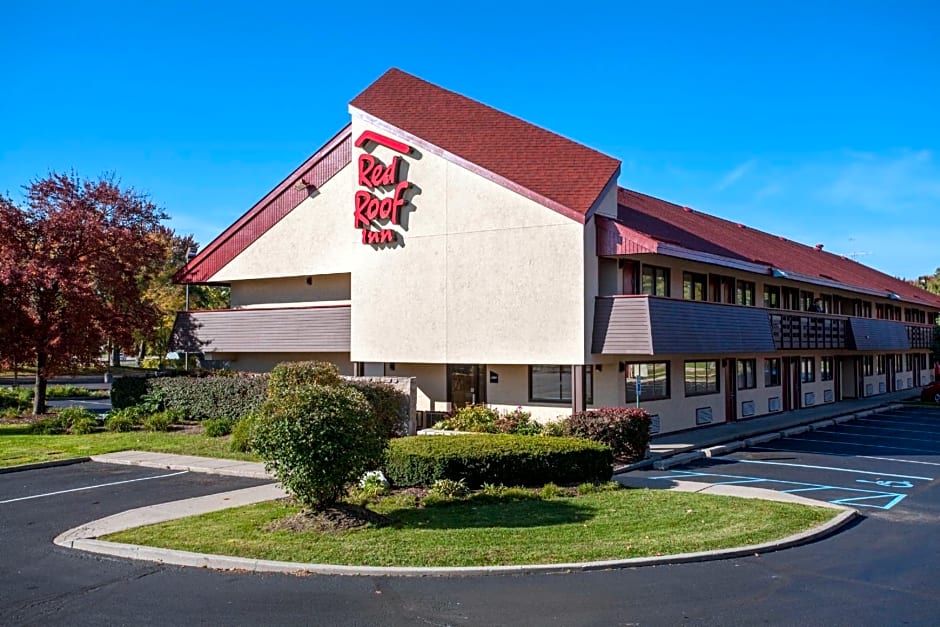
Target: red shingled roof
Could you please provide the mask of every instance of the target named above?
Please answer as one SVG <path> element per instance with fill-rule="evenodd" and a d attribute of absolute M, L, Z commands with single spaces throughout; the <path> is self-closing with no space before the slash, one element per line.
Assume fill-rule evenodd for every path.
<path fill-rule="evenodd" d="M 904 300 L 940 307 L 940 297 L 850 259 L 764 232 L 630 190 L 618 188 L 618 223 L 642 235 L 642 243 L 648 248 L 649 239 L 731 259 L 773 267 L 789 272 L 835 281 L 846 285 L 878 291 L 885 294 L 895 293 Z"/>
<path fill-rule="evenodd" d="M 605 188 L 619 173 L 620 161 L 592 149 L 476 101 L 392 68 L 350 102 L 351 106 L 507 180 L 527 190 L 570 209 L 574 216 L 586 216 Z"/>

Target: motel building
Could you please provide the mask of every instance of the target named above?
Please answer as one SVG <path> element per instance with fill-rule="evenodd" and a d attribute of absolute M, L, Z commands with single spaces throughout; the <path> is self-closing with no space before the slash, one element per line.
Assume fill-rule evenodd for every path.
<path fill-rule="evenodd" d="M 345 374 L 416 378 L 418 426 L 428 425 L 455 408 L 476 402 L 507 410 L 521 406 L 545 421 L 585 408 L 640 405 L 654 415 L 654 430 L 662 433 L 920 387 L 931 379 L 930 349 L 940 298 L 853 260 L 618 186 L 619 160 L 393 68 L 349 102 L 350 122 L 179 271 L 177 282 L 231 286 L 230 310 L 180 312 L 174 328 L 174 349 L 202 353 L 210 364 L 245 371 L 266 371 L 284 360 L 330 360 Z"/>

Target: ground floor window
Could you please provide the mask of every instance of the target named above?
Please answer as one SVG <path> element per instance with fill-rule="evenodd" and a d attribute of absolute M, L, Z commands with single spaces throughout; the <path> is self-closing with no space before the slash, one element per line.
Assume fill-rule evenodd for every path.
<path fill-rule="evenodd" d="M 529 367 L 529 400 L 533 402 L 572 403 L 572 367 L 564 365 L 534 365 Z M 593 403 L 593 366 L 584 366 L 584 375 L 585 403 L 589 404 Z"/>
<path fill-rule="evenodd" d="M 685 361 L 684 368 L 685 392 L 686 396 L 691 396 L 718 393 L 719 389 L 718 361 Z"/>
<path fill-rule="evenodd" d="M 833 357 L 823 357 L 820 361 L 820 381 L 831 381 L 833 378 Z"/>
<path fill-rule="evenodd" d="M 801 369 L 800 374 L 802 383 L 808 383 L 815 382 L 816 379 L 815 374 L 815 358 L 811 357 L 803 357 L 801 360 Z"/>
<path fill-rule="evenodd" d="M 756 359 L 741 359 L 736 361 L 737 389 L 740 390 L 756 388 Z"/>
<path fill-rule="evenodd" d="M 625 369 L 626 400 L 628 404 L 632 403 L 665 399 L 670 398 L 669 383 L 669 362 L 652 362 L 650 363 L 627 363 Z M 640 393 L 638 399 L 637 390 L 637 384 L 638 378 L 640 383 Z"/>
<path fill-rule="evenodd" d="M 764 387 L 777 387 L 781 385 L 781 360 L 778 358 L 768 358 L 764 360 Z"/>
<path fill-rule="evenodd" d="M 873 356 L 869 355 L 867 356 L 863 356 L 863 376 L 872 376 L 874 373 L 874 360 Z"/>
<path fill-rule="evenodd" d="M 886 373 L 886 360 L 885 355 L 877 355 L 876 358 L 877 370 L 877 374 L 881 375 Z"/>

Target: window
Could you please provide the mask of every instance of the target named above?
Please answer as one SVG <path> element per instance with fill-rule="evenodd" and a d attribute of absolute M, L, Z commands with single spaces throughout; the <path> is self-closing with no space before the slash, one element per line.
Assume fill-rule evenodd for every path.
<path fill-rule="evenodd" d="M 770 308 L 780 308 L 781 304 L 781 294 L 779 286 L 765 285 L 764 288 L 764 306 Z"/>
<path fill-rule="evenodd" d="M 645 263 L 642 268 L 640 293 L 651 295 L 668 297 L 670 294 L 670 270 L 667 268 L 645 265 Z"/>
<path fill-rule="evenodd" d="M 815 382 L 815 358 L 811 357 L 803 357 L 801 360 L 801 383 L 808 383 Z"/>
<path fill-rule="evenodd" d="M 872 376 L 874 373 L 874 361 L 873 356 L 869 355 L 863 357 L 863 376 Z"/>
<path fill-rule="evenodd" d="M 691 300 L 706 301 L 707 289 L 706 285 L 707 279 L 706 275 L 702 274 L 687 272 L 683 272 L 683 298 L 687 300 Z"/>
<path fill-rule="evenodd" d="M 894 357 L 894 368 L 895 372 L 903 372 L 903 354 L 896 354 L 892 357 Z"/>
<path fill-rule="evenodd" d="M 833 357 L 823 357 L 820 361 L 820 381 L 831 381 L 833 378 Z"/>
<path fill-rule="evenodd" d="M 710 287 L 710 299 L 712 302 L 727 303 L 733 303 L 734 292 L 735 288 L 735 280 L 731 277 L 720 275 L 710 274 L 708 278 Z"/>
<path fill-rule="evenodd" d="M 637 379 L 640 382 L 639 402 L 666 399 L 670 398 L 669 387 L 669 362 L 656 362 L 654 363 L 627 363 L 625 370 L 626 400 L 628 404 L 637 402 Z"/>
<path fill-rule="evenodd" d="M 884 319 L 886 318 L 885 307 L 883 304 L 876 304 L 876 317 L 879 319 Z"/>
<path fill-rule="evenodd" d="M 885 355 L 876 355 L 877 370 L 877 374 L 881 375 L 886 373 L 886 359 Z"/>
<path fill-rule="evenodd" d="M 781 385 L 781 360 L 778 358 L 768 358 L 764 360 L 764 387 L 776 387 Z"/>
<path fill-rule="evenodd" d="M 803 311 L 816 311 L 816 308 L 814 306 L 814 296 L 813 292 L 801 291 L 800 294 L 800 309 Z"/>
<path fill-rule="evenodd" d="M 534 365 L 529 368 L 529 392 L 530 401 L 539 402 L 562 403 L 572 403 L 572 373 L 571 366 L 547 365 Z M 584 374 L 585 404 L 593 404 L 593 366 L 584 366 Z"/>
<path fill-rule="evenodd" d="M 756 287 L 754 282 L 739 280 L 737 282 L 735 298 L 735 303 L 739 305 L 750 306 L 755 306 L 756 291 Z"/>
<path fill-rule="evenodd" d="M 784 309 L 795 310 L 802 310 L 800 299 L 800 291 L 798 288 L 790 287 L 784 287 L 782 290 L 782 304 Z"/>
<path fill-rule="evenodd" d="M 740 390 L 756 388 L 756 359 L 741 359 L 736 361 L 737 389 Z"/>
<path fill-rule="evenodd" d="M 718 366 L 717 361 L 687 361 L 685 364 L 685 392 L 686 396 L 700 395 L 717 393 L 719 389 Z"/>

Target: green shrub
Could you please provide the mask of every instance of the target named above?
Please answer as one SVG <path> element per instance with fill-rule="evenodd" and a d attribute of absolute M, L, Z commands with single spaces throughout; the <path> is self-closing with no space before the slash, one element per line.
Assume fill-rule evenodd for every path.
<path fill-rule="evenodd" d="M 111 404 L 113 409 L 122 409 L 134 406 L 140 403 L 143 397 L 148 391 L 148 382 L 150 379 L 143 377 L 125 377 L 116 377 L 112 382 L 110 394 Z"/>
<path fill-rule="evenodd" d="M 371 406 L 378 420 L 389 437 L 400 437 L 407 434 L 410 409 L 410 397 L 401 391 L 386 383 L 363 380 L 351 380 L 346 383 L 357 389 L 364 395 Z"/>
<path fill-rule="evenodd" d="M 541 499 L 546 500 L 551 500 L 565 495 L 565 491 L 556 484 L 551 482 L 549 482 L 543 485 L 539 493 Z"/>
<path fill-rule="evenodd" d="M 555 420 L 541 424 L 541 434 L 546 436 L 555 437 L 565 437 L 566 420 L 562 419 L 563 420 Z"/>
<path fill-rule="evenodd" d="M 606 481 L 612 476 L 612 456 L 609 447 L 595 442 L 571 438 L 547 438 L 538 436 L 466 434 L 444 436 L 416 436 L 391 440 L 385 464 L 385 474 L 395 486 L 431 486 L 437 479 L 465 480 L 468 487 L 475 488 L 485 483 L 537 486 L 546 482 L 575 483 L 586 481 Z"/>
<path fill-rule="evenodd" d="M 225 418 L 211 418 L 203 421 L 204 432 L 207 437 L 220 437 L 228 435 L 232 432 L 233 426 L 233 421 Z"/>
<path fill-rule="evenodd" d="M 212 418 L 223 418 L 234 421 L 259 409 L 266 397 L 267 380 L 265 376 L 247 373 L 234 373 L 228 374 L 212 373 L 205 376 L 182 376 L 149 378 L 146 396 L 161 408 L 180 411 L 188 419 L 200 421 Z"/>
<path fill-rule="evenodd" d="M 12 407 L 9 407 L 0 409 L 0 418 L 7 419 L 14 419 L 20 417 L 24 410 L 19 409 Z"/>
<path fill-rule="evenodd" d="M 374 472 L 369 472 L 359 481 L 358 490 L 361 495 L 369 499 L 384 495 L 389 492 L 389 486 L 387 480 L 382 476 Z"/>
<path fill-rule="evenodd" d="M 143 427 L 147 430 L 155 432 L 165 432 L 169 430 L 170 426 L 179 422 L 179 413 L 172 410 L 167 410 L 159 412 L 153 413 L 148 416 L 144 417 L 141 423 Z"/>
<path fill-rule="evenodd" d="M 47 388 L 47 398 L 67 398 L 82 397 L 86 398 L 91 397 L 105 397 L 109 394 L 102 390 L 93 390 L 83 387 L 71 385 L 52 385 Z"/>
<path fill-rule="evenodd" d="M 12 408 L 18 410 L 27 410 L 31 408 L 33 393 L 32 388 L 18 387 L 13 387 L 9 388 L 0 388 L 0 409 Z"/>
<path fill-rule="evenodd" d="M 641 408 L 609 407 L 575 413 L 565 421 L 565 432 L 568 436 L 585 438 L 608 445 L 614 454 L 615 459 L 626 462 L 638 461 L 645 458 L 650 439 L 650 414 Z"/>
<path fill-rule="evenodd" d="M 577 486 L 577 490 L 580 495 L 614 491 L 623 489 L 623 487 L 620 483 L 613 481 L 608 481 L 606 482 L 591 483 L 585 482 Z"/>
<path fill-rule="evenodd" d="M 108 431 L 117 432 L 128 432 L 134 430 L 139 423 L 129 415 L 124 413 L 115 413 L 108 416 L 105 421 L 105 427 Z"/>
<path fill-rule="evenodd" d="M 329 387 L 340 386 L 342 382 L 336 365 L 328 362 L 304 361 L 297 362 L 283 362 L 279 364 L 271 371 L 267 387 L 267 394 L 269 398 L 278 398 L 291 395 L 307 387 L 315 385 Z"/>
<path fill-rule="evenodd" d="M 252 451 L 252 430 L 259 419 L 257 414 L 253 413 L 243 417 L 235 422 L 232 427 L 230 445 L 231 450 L 238 452 L 247 452 Z"/>
<path fill-rule="evenodd" d="M 430 494 L 441 499 L 451 500 L 464 498 L 469 495 L 469 490 L 463 478 L 457 480 L 453 480 L 444 478 L 435 480 L 430 489 Z"/>
<path fill-rule="evenodd" d="M 150 412 L 146 411 L 143 407 L 137 405 L 119 409 L 112 409 L 108 414 L 108 418 L 117 417 L 121 420 L 127 420 L 131 422 L 131 424 L 136 426 L 142 424 L 144 419 L 147 418 Z"/>
<path fill-rule="evenodd" d="M 468 432 L 487 433 L 497 433 L 496 422 L 499 417 L 497 410 L 485 405 L 479 404 L 477 405 L 468 405 L 460 408 L 450 417 L 436 424 L 435 428 Z"/>
<path fill-rule="evenodd" d="M 68 431 L 70 434 L 79 435 L 92 433 L 98 430 L 99 422 L 95 417 L 82 417 L 76 419 L 70 423 Z"/>
<path fill-rule="evenodd" d="M 96 414 L 84 408 L 78 407 L 68 407 L 58 411 L 56 414 L 60 419 L 64 420 L 67 426 L 71 426 L 74 421 L 87 419 L 96 420 Z"/>
<path fill-rule="evenodd" d="M 349 386 L 342 385 L 334 387 L 312 384 L 293 394 L 280 394 L 266 402 L 251 435 L 252 447 L 264 460 L 266 469 L 271 472 L 291 495 L 305 506 L 319 510 L 334 503 L 345 494 L 347 485 L 361 477 L 364 472 L 377 468 L 381 463 L 388 441 L 363 394 Z"/>
<path fill-rule="evenodd" d="M 31 424 L 29 429 L 30 433 L 40 435 L 55 435 L 67 433 L 69 426 L 66 419 L 59 415 L 54 415 L 42 418 Z"/>
<path fill-rule="evenodd" d="M 508 412 L 500 413 L 494 422 L 495 432 L 525 435 L 539 435 L 542 431 L 542 426 L 537 422 L 532 419 L 531 413 L 523 410 L 520 407 Z"/>

